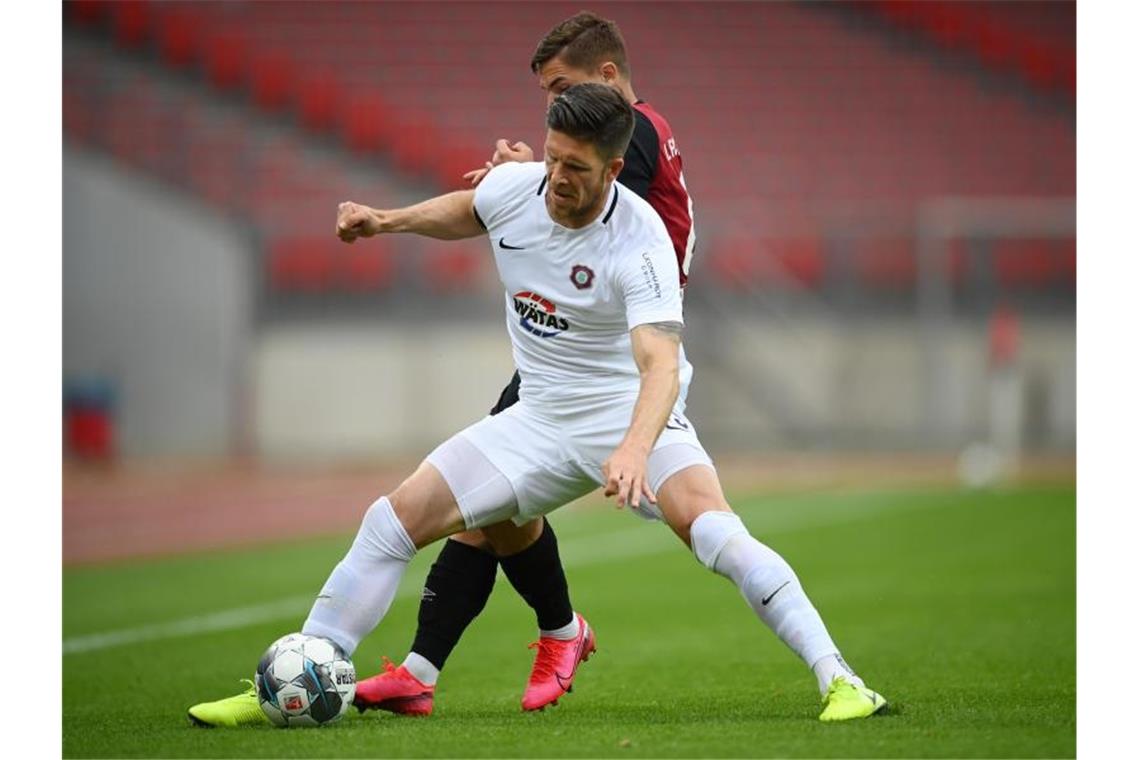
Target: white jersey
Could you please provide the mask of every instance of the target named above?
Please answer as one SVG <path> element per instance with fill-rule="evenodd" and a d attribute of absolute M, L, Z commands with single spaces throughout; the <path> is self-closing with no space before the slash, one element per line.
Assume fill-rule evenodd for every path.
<path fill-rule="evenodd" d="M 678 260 L 664 223 L 647 202 L 615 181 L 598 217 L 581 229 L 569 229 L 552 220 L 545 205 L 545 167 L 544 163 L 504 163 L 494 168 L 475 189 L 475 212 L 489 234 L 499 276 L 505 288 L 507 326 L 521 380 L 521 399 L 549 412 L 570 412 L 612 402 L 632 404 L 640 389 L 640 375 L 632 354 L 630 330 L 639 325 L 657 322 L 683 322 Z M 681 391 L 674 411 L 681 413 L 693 369 L 680 352 Z"/>

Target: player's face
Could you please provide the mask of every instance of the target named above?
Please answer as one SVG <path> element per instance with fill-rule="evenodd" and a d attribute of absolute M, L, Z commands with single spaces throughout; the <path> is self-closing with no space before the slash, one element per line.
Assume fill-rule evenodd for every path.
<path fill-rule="evenodd" d="M 621 157 L 605 161 L 593 144 L 581 141 L 558 131 L 548 129 L 544 148 L 547 180 L 545 199 L 548 212 L 555 221 L 567 227 L 578 228 L 590 223 L 600 211 L 610 184 L 618 176 L 624 163 Z"/>
<path fill-rule="evenodd" d="M 587 82 L 609 84 L 614 84 L 617 71 L 616 66 L 611 63 L 605 63 L 595 69 L 586 69 L 573 67 L 566 64 L 559 55 L 541 66 L 537 74 L 540 88 L 547 94 L 547 107 L 554 99 L 571 86 Z"/>

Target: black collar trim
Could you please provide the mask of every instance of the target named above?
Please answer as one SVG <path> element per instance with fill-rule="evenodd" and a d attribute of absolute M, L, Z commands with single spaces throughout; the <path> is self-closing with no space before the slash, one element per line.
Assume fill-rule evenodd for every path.
<path fill-rule="evenodd" d="M 614 211 L 615 210 L 618 198 L 618 190 L 616 184 L 614 186 L 614 196 L 610 206 L 605 216 L 602 221 L 603 224 L 607 224 Z"/>

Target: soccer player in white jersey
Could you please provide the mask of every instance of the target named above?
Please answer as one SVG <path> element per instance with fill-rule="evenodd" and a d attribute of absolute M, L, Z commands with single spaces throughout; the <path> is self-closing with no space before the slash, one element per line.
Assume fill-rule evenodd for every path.
<path fill-rule="evenodd" d="M 843 720 L 873 715 L 887 704 L 848 668 L 792 569 L 778 554 L 752 537 L 725 500 L 715 470 L 684 413 L 681 390 L 693 373 L 679 348 L 683 317 L 676 257 L 662 220 L 645 201 L 615 183 L 633 127 L 632 107 L 613 87 L 582 83 L 566 90 L 548 109 L 544 164 L 504 164 L 493 169 L 476 190 L 454 192 L 400 210 L 380 210 L 353 203 L 340 204 L 336 234 L 348 241 L 377 234 L 409 232 L 446 240 L 488 235 L 505 292 L 507 325 L 522 386 L 519 402 L 502 413 L 482 419 L 438 446 L 405 482 L 369 506 L 352 547 L 327 579 L 301 631 L 331 639 L 350 655 L 387 612 L 409 561 L 417 550 L 445 536 L 506 520 L 529 521 L 601 486 L 618 503 L 665 521 L 704 566 L 734 582 L 757 615 L 815 672 L 823 698 L 822 721 Z"/>

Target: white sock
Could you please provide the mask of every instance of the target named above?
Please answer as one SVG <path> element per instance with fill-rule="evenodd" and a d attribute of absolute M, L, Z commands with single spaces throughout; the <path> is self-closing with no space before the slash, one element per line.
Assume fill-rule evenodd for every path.
<path fill-rule="evenodd" d="M 834 678 L 841 676 L 857 686 L 865 686 L 863 681 L 847 664 L 839 654 L 825 656 L 811 667 L 816 676 L 821 694 L 825 694 L 830 684 Z"/>
<path fill-rule="evenodd" d="M 373 630 L 386 613 L 392 602 L 407 565 L 415 554 L 415 546 L 395 514 L 387 497 L 380 497 L 368 510 L 350 550 L 332 572 L 317 598 L 302 629 L 302 633 L 330 638 L 351 655 L 363 637 Z"/>
<path fill-rule="evenodd" d="M 834 663 L 842 663 L 838 649 L 832 640 L 820 616 L 808 598 L 793 570 L 780 555 L 751 536 L 735 514 L 726 512 L 707 512 L 697 518 L 690 529 L 694 551 L 704 564 L 734 582 L 759 618 L 814 671 L 817 664 L 828 674 L 834 672 Z M 844 663 L 843 675 L 854 676 Z M 826 692 L 826 684 L 822 684 L 820 692 Z"/>
<path fill-rule="evenodd" d="M 426 685 L 433 686 L 437 682 L 440 672 L 431 662 L 422 656 L 411 651 L 407 656 L 402 664 L 409 672 L 413 676 L 418 680 Z"/>
<path fill-rule="evenodd" d="M 579 635 L 580 629 L 578 615 L 574 613 L 570 623 L 557 629 L 551 630 L 540 630 L 540 636 L 561 640 L 573 640 Z"/>

